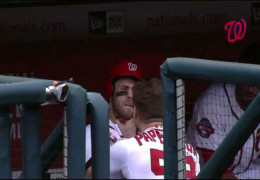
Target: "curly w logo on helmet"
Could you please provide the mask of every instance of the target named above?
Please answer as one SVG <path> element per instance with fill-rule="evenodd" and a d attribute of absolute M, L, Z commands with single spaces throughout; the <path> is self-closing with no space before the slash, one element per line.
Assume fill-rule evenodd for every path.
<path fill-rule="evenodd" d="M 132 63 L 128 63 L 128 69 L 131 71 L 136 71 L 137 69 L 137 65 Z"/>
<path fill-rule="evenodd" d="M 140 64 L 138 68 L 138 65 L 134 61 L 127 59 L 122 59 L 115 64 L 111 66 L 111 67 L 109 70 L 108 81 L 107 79 L 105 98 L 108 99 L 111 95 L 113 87 L 112 89 L 112 87 L 115 82 L 118 78 L 125 77 L 130 77 L 136 80 L 141 78 L 142 77 L 141 75 Z"/>

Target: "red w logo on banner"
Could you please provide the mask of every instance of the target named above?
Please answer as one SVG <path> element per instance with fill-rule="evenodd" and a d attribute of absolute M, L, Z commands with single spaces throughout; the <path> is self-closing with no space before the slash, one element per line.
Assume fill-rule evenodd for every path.
<path fill-rule="evenodd" d="M 242 18 L 240 23 L 240 21 L 236 22 L 237 21 L 230 21 L 226 23 L 224 28 L 229 32 L 227 34 L 228 42 L 234 43 L 236 40 L 240 40 L 244 38 L 246 31 L 246 21 L 243 19 Z"/>

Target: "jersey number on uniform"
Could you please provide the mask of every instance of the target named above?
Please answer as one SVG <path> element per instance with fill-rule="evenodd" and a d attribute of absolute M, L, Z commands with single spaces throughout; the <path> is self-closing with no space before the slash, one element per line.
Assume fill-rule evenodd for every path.
<path fill-rule="evenodd" d="M 152 172 L 156 175 L 164 175 L 164 165 L 163 161 L 164 159 L 164 155 L 163 151 L 155 149 L 150 149 L 151 159 L 151 168 Z"/>
<path fill-rule="evenodd" d="M 164 175 L 164 155 L 163 151 L 155 149 L 150 149 L 151 159 L 151 168 L 152 172 L 156 175 Z M 196 177 L 196 166 L 194 161 L 192 157 L 190 156 L 186 156 L 186 178 L 191 179 L 197 178 Z"/>
<path fill-rule="evenodd" d="M 189 179 L 195 179 L 196 177 L 196 165 L 192 157 L 190 156 L 186 156 L 186 177 Z"/>

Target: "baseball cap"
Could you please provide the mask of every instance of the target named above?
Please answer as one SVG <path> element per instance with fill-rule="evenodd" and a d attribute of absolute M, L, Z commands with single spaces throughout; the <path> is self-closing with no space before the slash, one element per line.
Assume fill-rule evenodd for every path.
<path fill-rule="evenodd" d="M 107 80 L 106 93 L 106 99 L 109 99 L 112 94 L 113 88 L 113 86 L 116 80 L 123 77 L 130 77 L 137 80 L 141 78 L 141 74 L 140 69 L 137 64 L 130 60 L 121 60 L 113 66 L 112 67 L 110 71 L 110 75 L 108 81 Z"/>

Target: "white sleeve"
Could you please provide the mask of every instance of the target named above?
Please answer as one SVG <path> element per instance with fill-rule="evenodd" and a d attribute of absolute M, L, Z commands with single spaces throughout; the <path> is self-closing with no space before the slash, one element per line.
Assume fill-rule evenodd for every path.
<path fill-rule="evenodd" d="M 128 157 L 127 148 L 124 147 L 124 141 L 126 140 L 123 140 L 116 143 L 110 147 L 110 178 L 113 179 L 118 179 L 125 178 L 127 177 L 123 177 L 122 172 L 123 166 L 124 168 L 127 164 Z"/>
<path fill-rule="evenodd" d="M 195 105 L 192 118 L 193 126 L 194 130 L 193 130 L 195 134 L 194 134 L 192 138 L 195 138 L 195 142 L 196 146 L 194 147 L 197 147 L 215 150 L 215 148 L 213 146 L 212 136 L 214 136 L 210 130 L 212 130 L 215 123 L 214 121 L 215 121 L 214 117 L 212 117 L 212 114 L 215 114 L 215 108 L 211 106 L 208 105 L 208 100 L 212 98 L 211 97 L 206 95 L 207 96 L 204 96 L 195 103 Z"/>
<path fill-rule="evenodd" d="M 91 139 L 91 128 L 90 124 L 86 126 L 86 149 L 85 147 L 86 153 L 86 162 L 88 162 L 88 161 L 92 156 L 92 151 L 91 146 L 92 148 Z M 118 132 L 115 130 L 111 128 L 109 128 L 109 132 L 110 136 L 109 134 L 110 141 L 113 141 L 114 143 L 120 140 L 121 138 Z"/>
<path fill-rule="evenodd" d="M 192 116 L 189 122 L 186 134 L 186 143 L 190 143 L 191 144 L 195 147 L 197 147 L 196 136 L 195 137 L 196 133 L 196 125 L 198 121 L 200 118 L 200 113 L 201 113 L 199 109 L 200 109 L 198 99 L 195 103 L 194 107 L 193 108 Z"/>
<path fill-rule="evenodd" d="M 86 162 L 92 157 L 91 142 L 91 129 L 90 125 L 87 125 L 86 128 L 86 149 L 85 147 L 86 153 Z"/>

